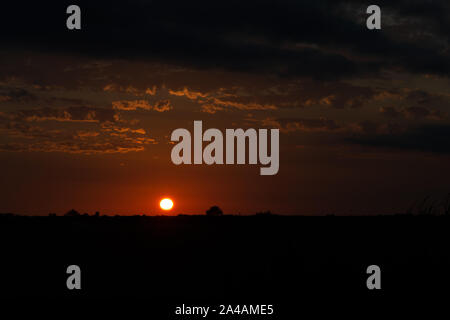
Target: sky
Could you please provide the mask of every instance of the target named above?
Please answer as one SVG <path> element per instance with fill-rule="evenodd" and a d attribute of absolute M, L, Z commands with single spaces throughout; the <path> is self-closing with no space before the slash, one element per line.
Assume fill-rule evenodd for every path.
<path fill-rule="evenodd" d="M 81 212 L 109 214 L 162 214 L 157 204 L 162 197 L 171 197 L 176 204 L 171 214 L 202 214 L 212 205 L 219 205 L 226 214 L 249 214 L 269 210 L 277 214 L 335 215 L 366 215 L 404 212 L 415 201 L 429 195 L 437 196 L 449 194 L 450 124 L 450 53 L 449 49 L 450 5 L 449 1 L 377 1 L 382 13 L 382 30 L 367 30 L 367 1 L 131 1 L 119 4 L 108 1 L 76 1 L 81 9 L 81 30 L 68 30 L 66 9 L 72 2 L 62 1 L 16 2 L 2 4 L 0 62 L 0 211 L 36 215 L 65 212 L 72 208 Z M 193 120 L 203 120 L 203 128 L 263 128 L 280 130 L 280 169 L 275 176 L 260 176 L 259 165 L 173 165 L 170 156 L 173 143 L 169 140 L 173 130 L 183 127 L 193 132 Z"/>

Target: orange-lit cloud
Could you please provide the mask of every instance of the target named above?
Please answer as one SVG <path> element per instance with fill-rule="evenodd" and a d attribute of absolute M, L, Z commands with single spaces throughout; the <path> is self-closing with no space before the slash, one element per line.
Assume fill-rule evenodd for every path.
<path fill-rule="evenodd" d="M 335 131 L 343 128 L 335 121 L 330 119 L 324 118 L 306 118 L 284 119 L 279 119 L 267 118 L 262 120 L 257 120 L 261 125 L 265 127 L 278 128 L 284 133 L 299 131 L 310 132 L 331 131 Z"/>
<path fill-rule="evenodd" d="M 73 107 L 60 110 L 48 108 L 24 110 L 16 112 L 0 114 L 0 132 L 6 141 L 0 145 L 0 150 L 9 151 L 61 152 L 87 154 L 114 153 L 122 153 L 145 150 L 145 146 L 156 143 L 155 139 L 147 135 L 147 131 L 142 128 L 134 128 L 129 126 L 133 121 L 122 120 L 118 114 L 112 109 L 89 108 L 77 108 Z M 62 122 L 71 122 L 74 124 L 70 126 Z"/>
<path fill-rule="evenodd" d="M 127 93 L 136 96 L 152 95 L 152 96 L 156 95 L 157 91 L 157 87 L 155 86 L 150 87 L 152 88 L 147 88 L 143 90 L 141 90 L 131 85 L 125 86 L 114 84 L 110 83 L 112 84 L 108 84 L 103 87 L 103 91 L 108 92 L 112 92 Z"/>
<path fill-rule="evenodd" d="M 113 109 L 127 111 L 134 111 L 139 109 L 144 110 L 153 110 L 159 112 L 163 112 L 168 111 L 172 109 L 172 107 L 169 100 L 162 100 L 158 101 L 154 104 L 150 104 L 150 102 L 146 100 L 122 100 L 120 101 L 113 101 L 112 103 Z"/>
<path fill-rule="evenodd" d="M 194 91 L 190 90 L 186 87 L 181 90 L 170 90 L 169 88 L 169 94 L 177 96 L 184 96 L 190 99 L 194 100 L 200 98 L 207 98 L 209 94 Z"/>

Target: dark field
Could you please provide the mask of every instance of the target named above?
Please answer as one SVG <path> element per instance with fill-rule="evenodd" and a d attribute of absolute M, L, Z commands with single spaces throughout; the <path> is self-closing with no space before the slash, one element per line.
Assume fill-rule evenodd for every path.
<path fill-rule="evenodd" d="M 400 297 L 421 300 L 435 297 L 447 299 L 450 281 L 449 218 L 440 216 L 311 217 L 261 216 L 227 216 L 217 217 L 195 216 L 163 217 L 38 217 L 2 216 L 0 220 L 1 254 L 1 296 L 8 297 L 28 296 L 34 298 L 94 299 L 101 298 L 124 299 L 129 301 L 144 300 L 170 313 L 176 303 L 262 303 L 278 305 L 278 315 L 292 311 L 309 301 L 335 301 L 348 303 L 357 299 L 362 303 L 390 303 Z M 81 266 L 82 289 L 70 291 L 66 287 L 66 267 L 72 264 Z M 366 286 L 366 267 L 372 264 L 381 266 L 381 290 L 368 290 Z"/>

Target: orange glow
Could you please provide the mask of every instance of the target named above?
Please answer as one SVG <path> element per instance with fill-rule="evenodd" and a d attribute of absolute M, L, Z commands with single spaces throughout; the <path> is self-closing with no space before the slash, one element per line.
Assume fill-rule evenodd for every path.
<path fill-rule="evenodd" d="M 172 209 L 174 204 L 172 200 L 168 198 L 165 198 L 160 201 L 160 205 L 161 209 L 165 210 L 167 211 Z"/>

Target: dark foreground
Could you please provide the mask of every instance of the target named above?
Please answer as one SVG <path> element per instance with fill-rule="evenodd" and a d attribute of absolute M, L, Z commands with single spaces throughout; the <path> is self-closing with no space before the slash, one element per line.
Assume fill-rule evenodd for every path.
<path fill-rule="evenodd" d="M 291 318 L 294 312 L 300 318 L 302 310 L 312 305 L 330 306 L 330 302 L 352 310 L 356 304 L 366 306 L 372 310 L 393 304 L 399 307 L 399 299 L 409 301 L 411 305 L 428 301 L 449 301 L 450 279 L 450 221 L 449 217 L 419 216 L 338 217 L 227 216 L 219 217 L 192 216 L 176 217 L 14 217 L 0 216 L 1 259 L 0 270 L 0 296 L 33 300 L 48 297 L 77 302 L 100 298 L 112 301 L 126 301 L 147 308 L 148 314 L 158 311 L 164 315 L 159 318 L 190 319 L 174 316 L 175 306 L 183 304 L 274 304 L 277 318 Z M 69 291 L 66 286 L 66 268 L 73 264 L 80 266 L 82 273 L 82 289 Z M 366 286 L 366 267 L 374 264 L 381 267 L 381 290 L 368 290 Z M 327 307 L 318 307 L 317 313 L 326 312 Z M 114 309 L 114 302 L 107 308 Z M 258 316 L 263 320 L 271 317 Z"/>

